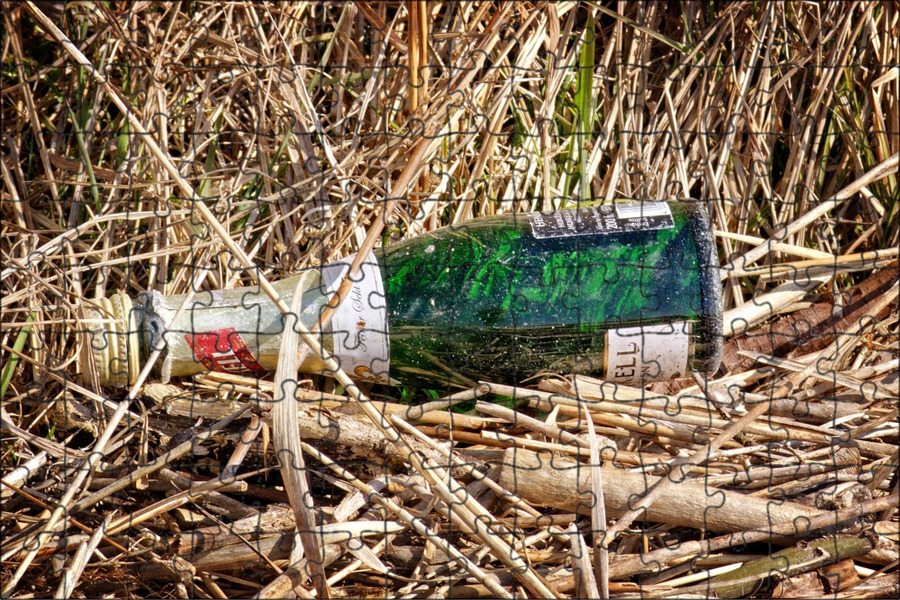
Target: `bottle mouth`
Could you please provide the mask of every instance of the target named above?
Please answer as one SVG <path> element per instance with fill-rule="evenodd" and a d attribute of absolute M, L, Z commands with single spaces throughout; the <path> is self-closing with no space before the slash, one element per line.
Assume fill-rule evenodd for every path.
<path fill-rule="evenodd" d="M 95 299 L 92 306 L 85 308 L 85 316 L 88 322 L 90 352 L 93 355 L 100 385 L 128 386 L 136 383 L 140 368 L 139 330 L 137 320 L 137 312 L 130 297 L 124 294 L 118 293 L 108 298 Z"/>

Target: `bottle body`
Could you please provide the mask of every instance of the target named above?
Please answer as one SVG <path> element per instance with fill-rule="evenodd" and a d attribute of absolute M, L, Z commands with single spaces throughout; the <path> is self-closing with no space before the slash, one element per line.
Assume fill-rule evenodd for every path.
<path fill-rule="evenodd" d="M 480 380 L 514 383 L 545 373 L 583 373 L 631 386 L 683 376 L 693 370 L 711 374 L 718 368 L 721 354 L 721 291 L 711 229 L 702 205 L 658 202 L 624 202 L 548 213 L 508 214 L 472 220 L 459 227 L 441 229 L 378 249 L 365 261 L 347 297 L 319 339 L 350 376 L 362 380 L 430 386 L 471 386 Z M 284 323 L 279 309 L 255 286 L 235 290 L 199 292 L 178 322 L 172 320 L 184 297 L 148 292 L 134 302 L 144 355 L 162 335 L 167 347 L 159 372 L 163 380 L 210 369 L 237 372 L 272 370 L 276 365 Z M 275 283 L 279 295 L 289 304 L 296 289 L 305 296 L 300 320 L 311 329 L 348 268 L 351 258 Z M 324 365 L 310 355 L 300 369 L 312 373 L 323 372 Z"/>
<path fill-rule="evenodd" d="M 652 381 L 681 377 L 693 370 L 711 374 L 718 368 L 721 354 L 721 291 L 711 229 L 701 204 L 676 204 L 644 202 L 571 209 L 553 213 L 510 214 L 473 220 L 455 230 L 445 229 L 385 247 L 377 252 L 384 278 L 390 333 L 392 378 L 419 383 L 436 380 L 468 384 L 475 380 L 518 382 L 541 373 L 584 373 L 627 385 L 643 385 Z"/>

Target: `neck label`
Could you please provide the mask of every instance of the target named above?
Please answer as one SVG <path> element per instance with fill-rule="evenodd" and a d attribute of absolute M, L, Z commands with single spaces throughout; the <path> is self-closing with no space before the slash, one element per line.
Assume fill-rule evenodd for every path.
<path fill-rule="evenodd" d="M 384 383 L 388 383 L 390 362 L 386 303 L 381 274 L 373 252 L 362 265 L 358 274 L 352 278 L 353 283 L 349 293 L 332 317 L 333 352 L 344 372 L 356 379 Z M 353 260 L 354 255 L 322 269 L 329 296 L 335 292 Z"/>

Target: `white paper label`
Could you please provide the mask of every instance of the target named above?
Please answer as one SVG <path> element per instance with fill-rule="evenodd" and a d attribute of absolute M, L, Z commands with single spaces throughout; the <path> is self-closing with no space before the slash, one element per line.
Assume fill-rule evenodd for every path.
<path fill-rule="evenodd" d="M 687 370 L 690 347 L 690 324 L 686 322 L 676 322 L 670 324 L 621 328 L 608 331 L 606 335 L 606 343 L 605 380 L 632 386 L 637 386 L 653 381 L 684 377 Z"/>
<path fill-rule="evenodd" d="M 619 203 L 613 204 L 618 218 L 625 219 L 639 217 L 653 217 L 662 216 L 671 217 L 671 211 L 667 202 L 661 201 L 645 201 L 641 202 Z"/>
<path fill-rule="evenodd" d="M 670 229 L 674 227 L 674 220 L 669 206 L 666 202 L 654 201 L 620 203 L 596 205 L 577 209 L 566 209 L 544 213 L 538 212 L 527 213 L 533 236 L 537 239 L 557 238 L 590 235 L 609 235 Z"/>
<path fill-rule="evenodd" d="M 387 314 L 382 278 L 374 254 L 370 254 L 353 280 L 353 284 L 348 295 L 336 311 L 332 319 L 333 343 L 334 353 L 345 373 L 356 379 L 389 383 L 389 348 Z M 344 260 L 330 265 L 322 271 L 329 295 L 335 292 L 353 260 L 353 255 Z"/>

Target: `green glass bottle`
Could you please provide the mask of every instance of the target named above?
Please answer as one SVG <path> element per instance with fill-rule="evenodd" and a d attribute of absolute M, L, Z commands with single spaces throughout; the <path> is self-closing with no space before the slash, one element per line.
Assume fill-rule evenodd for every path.
<path fill-rule="evenodd" d="M 582 373 L 629 385 L 680 377 L 693 370 L 712 375 L 720 363 L 722 298 L 712 234 L 706 213 L 701 203 L 623 202 L 548 213 L 507 214 L 474 220 L 456 228 L 446 228 L 386 247 L 376 252 L 383 273 L 390 332 L 391 377 L 421 384 L 436 380 L 455 383 L 477 381 L 518 382 L 542 373 Z"/>
<path fill-rule="evenodd" d="M 620 201 L 550 213 L 508 214 L 476 219 L 457 227 L 447 227 L 380 248 L 367 259 L 321 340 L 350 376 L 363 380 L 427 386 L 472 386 L 479 380 L 514 384 L 544 373 L 582 373 L 631 386 L 683 376 L 692 370 L 711 375 L 720 365 L 722 300 L 713 238 L 706 212 L 700 202 L 682 203 Z M 233 290 L 198 293 L 180 321 L 171 320 L 184 297 L 142 293 L 132 309 L 121 299 L 119 332 L 96 330 L 93 344 L 96 362 L 109 362 L 100 379 L 124 384 L 134 379 L 134 351 L 143 357 L 161 335 L 168 346 L 158 374 L 164 379 L 211 369 L 227 371 L 262 371 L 275 368 L 283 325 L 281 313 L 257 286 Z M 349 258 L 274 284 L 288 305 L 299 281 L 304 298 L 301 322 L 312 328 L 349 265 Z M 300 369 L 322 373 L 323 365 L 311 356 Z M 117 353 L 97 354 L 105 348 L 119 349 Z"/>

